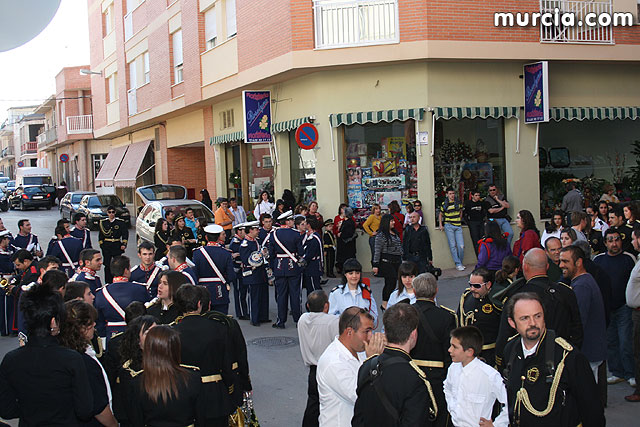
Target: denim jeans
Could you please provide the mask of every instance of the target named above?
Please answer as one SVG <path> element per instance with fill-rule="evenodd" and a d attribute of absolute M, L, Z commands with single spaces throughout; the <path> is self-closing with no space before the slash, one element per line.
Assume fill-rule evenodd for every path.
<path fill-rule="evenodd" d="M 444 223 L 444 230 L 446 234 L 452 258 L 456 266 L 462 265 L 462 262 L 464 254 L 464 239 L 462 230 L 462 226 L 455 226 L 449 223 Z"/>
<path fill-rule="evenodd" d="M 495 218 L 497 219 L 493 219 L 500 227 L 500 228 L 503 233 L 509 233 L 507 239 L 510 246 L 511 244 L 514 232 L 508 220 L 504 218 Z"/>
<path fill-rule="evenodd" d="M 628 379 L 634 377 L 634 363 L 632 333 L 633 328 L 632 317 L 632 309 L 625 305 L 611 312 L 611 320 L 607 331 L 608 367 L 611 374 L 621 378 Z"/>
<path fill-rule="evenodd" d="M 370 259 L 372 266 L 373 264 L 374 255 L 375 249 L 375 242 L 376 236 L 370 236 L 369 239 L 369 244 L 371 252 L 371 256 Z"/>

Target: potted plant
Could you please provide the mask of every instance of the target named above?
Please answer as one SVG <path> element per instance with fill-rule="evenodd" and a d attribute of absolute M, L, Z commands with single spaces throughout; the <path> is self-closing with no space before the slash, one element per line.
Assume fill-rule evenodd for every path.
<path fill-rule="evenodd" d="M 239 188 L 241 184 L 241 175 L 239 169 L 235 171 L 231 172 L 229 176 L 229 181 L 234 187 L 235 188 Z"/>

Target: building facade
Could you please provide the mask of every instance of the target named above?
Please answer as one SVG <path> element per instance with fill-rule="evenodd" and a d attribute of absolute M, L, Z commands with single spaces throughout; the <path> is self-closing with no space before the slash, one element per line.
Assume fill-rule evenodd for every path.
<path fill-rule="evenodd" d="M 640 87 L 635 83 L 640 77 L 640 35 L 636 27 L 606 27 L 578 32 L 562 27 L 494 27 L 494 12 L 541 12 L 541 7 L 553 10 L 553 2 L 526 0 L 516 3 L 505 0 L 492 2 L 468 1 L 462 5 L 449 1 L 387 0 L 334 2 L 319 0 L 160 0 L 132 1 L 89 0 L 91 70 L 103 73 L 91 76 L 95 137 L 113 139 L 112 164 L 126 162 L 138 175 L 118 178 L 119 168 L 111 166 L 100 182 L 118 192 L 129 192 L 143 180 L 185 185 L 192 196 L 205 187 L 213 196 L 237 197 L 248 211 L 263 188 L 279 194 L 290 188 L 301 203 L 316 199 L 325 218 L 336 215 L 339 203 L 346 202 L 356 209 L 357 218 L 366 218 L 370 204 L 421 199 L 434 248 L 435 265 L 452 267 L 445 235 L 436 228 L 437 211 L 445 186 L 454 186 L 463 199 L 471 189 L 497 184 L 511 201 L 511 218 L 524 208 L 543 218 L 561 195 L 558 184 L 566 175 L 619 183 L 632 164 L 632 144 L 640 133 Z M 538 125 L 524 124 L 523 65 L 540 60 L 549 60 L 549 87 L 552 121 Z M 244 144 L 242 90 L 271 90 L 273 143 Z M 313 150 L 301 150 L 295 142 L 296 127 L 310 121 L 318 128 L 318 142 Z M 629 12 L 637 22 L 637 0 L 599 2 L 597 12 Z M 358 254 L 368 268 L 369 252 L 367 238 L 358 238 Z M 466 230 L 465 264 L 476 262 Z M 133 148 L 138 158 L 127 161 L 127 151 Z M 152 169 L 141 167 L 145 158 Z"/>

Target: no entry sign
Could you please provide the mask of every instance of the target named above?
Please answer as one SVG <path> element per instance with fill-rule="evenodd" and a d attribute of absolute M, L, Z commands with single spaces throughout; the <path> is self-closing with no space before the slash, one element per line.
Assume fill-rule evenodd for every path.
<path fill-rule="evenodd" d="M 62 163 L 65 163 L 69 161 L 69 155 L 67 154 L 61 154 L 59 158 Z"/>
<path fill-rule="evenodd" d="M 296 131 L 295 138 L 298 145 L 301 149 L 308 150 L 313 149 L 316 145 L 318 141 L 318 133 L 317 129 L 313 124 L 309 123 L 301 124 Z"/>

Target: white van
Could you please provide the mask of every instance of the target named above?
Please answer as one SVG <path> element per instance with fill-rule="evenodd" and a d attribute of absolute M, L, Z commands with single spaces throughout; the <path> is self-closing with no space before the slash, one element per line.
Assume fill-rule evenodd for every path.
<path fill-rule="evenodd" d="M 28 167 L 22 167 L 16 169 L 16 188 L 18 187 L 40 185 L 52 185 L 52 180 L 50 171 L 48 168 Z"/>

